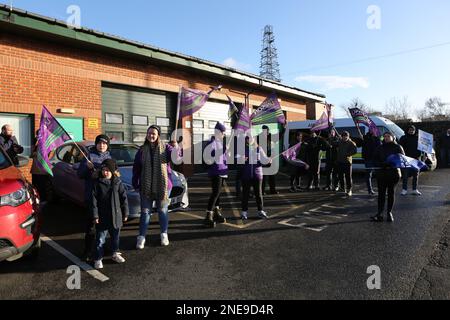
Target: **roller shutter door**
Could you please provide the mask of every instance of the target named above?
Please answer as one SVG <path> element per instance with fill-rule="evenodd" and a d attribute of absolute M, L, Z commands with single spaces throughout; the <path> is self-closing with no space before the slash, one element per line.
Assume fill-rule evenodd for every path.
<path fill-rule="evenodd" d="M 129 142 L 140 144 L 145 141 L 146 131 L 150 125 L 157 124 L 161 126 L 161 135 L 163 140 L 167 142 L 175 126 L 175 119 L 177 99 L 177 94 L 163 92 L 150 90 L 143 88 L 138 88 L 107 84 L 102 86 L 102 124 L 103 132 L 110 136 L 113 140 Z"/>
<path fill-rule="evenodd" d="M 227 131 L 227 135 L 230 136 L 231 132 L 231 124 L 228 115 L 229 105 L 226 103 L 208 101 L 202 108 L 201 110 L 193 115 L 193 142 L 194 144 L 198 143 L 202 141 L 208 141 L 213 134 L 214 136 L 214 130 L 215 126 L 218 121 L 226 125 Z"/>

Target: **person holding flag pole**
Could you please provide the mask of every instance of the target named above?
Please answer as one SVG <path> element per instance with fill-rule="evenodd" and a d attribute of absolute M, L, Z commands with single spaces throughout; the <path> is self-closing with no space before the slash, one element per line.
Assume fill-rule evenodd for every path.
<path fill-rule="evenodd" d="M 53 177 L 52 166 L 48 156 L 51 152 L 66 142 L 71 141 L 83 156 L 86 164 L 85 165 L 90 167 L 95 165 L 90 161 L 86 155 L 72 139 L 67 132 L 44 105 L 42 109 L 39 132 L 35 156 L 37 167 L 41 172 L 46 172 Z M 86 210 L 86 222 L 85 245 L 84 255 L 87 259 L 92 253 L 95 237 L 95 226 L 93 220 L 90 215 L 88 210 Z M 87 208 L 91 205 L 89 201 L 92 188 L 89 189 L 89 195 L 86 191 L 85 200 L 88 205 Z"/>

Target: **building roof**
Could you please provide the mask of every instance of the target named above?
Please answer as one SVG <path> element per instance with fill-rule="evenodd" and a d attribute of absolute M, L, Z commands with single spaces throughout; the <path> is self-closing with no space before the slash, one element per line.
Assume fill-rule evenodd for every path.
<path fill-rule="evenodd" d="M 68 26 L 66 22 L 18 9 L 10 7 L 0 3 L 0 28 L 7 27 L 15 27 L 23 30 L 50 34 L 57 37 L 75 41 L 86 44 L 98 46 L 130 54 L 138 55 L 153 60 L 185 67 L 196 70 L 232 79 L 246 82 L 252 85 L 256 85 L 268 90 L 272 90 L 289 95 L 313 100 L 319 102 L 325 102 L 325 95 L 306 91 L 301 89 L 270 80 L 265 79 L 259 76 L 222 65 L 195 57 L 186 55 L 138 42 L 86 28 L 82 28 L 76 29 Z"/>

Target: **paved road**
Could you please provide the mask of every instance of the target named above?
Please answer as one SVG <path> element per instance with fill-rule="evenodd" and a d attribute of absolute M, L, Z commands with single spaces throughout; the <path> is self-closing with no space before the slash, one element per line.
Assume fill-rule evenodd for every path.
<path fill-rule="evenodd" d="M 99 299 L 113 299 L 282 299 L 405 299 L 410 298 L 450 216 L 449 203 L 450 190 L 448 182 L 450 171 L 441 170 L 421 176 L 422 197 L 398 197 L 395 213 L 396 223 L 371 223 L 368 218 L 376 212 L 376 198 L 366 194 L 361 179 L 357 183 L 354 196 L 350 199 L 331 193 L 320 192 L 289 194 L 286 188 L 280 188 L 281 195 L 265 197 L 266 207 L 272 218 L 268 220 L 250 219 L 244 223 L 237 218 L 239 205 L 231 189 L 223 204 L 229 222 L 213 230 L 203 228 L 202 221 L 209 190 L 206 176 L 197 176 L 190 181 L 191 211 L 171 214 L 170 235 L 171 246 L 159 247 L 159 228 L 155 220 L 150 227 L 149 247 L 139 252 L 134 249 L 139 221 L 132 221 L 123 228 L 121 247 L 127 262 L 121 266 L 105 260 L 105 268 L 100 275 L 81 271 L 81 290 L 67 290 L 67 267 L 75 264 L 60 252 L 62 248 L 75 255 L 80 255 L 82 247 L 82 209 L 64 201 L 49 206 L 44 216 L 44 234 L 56 243 L 58 251 L 48 242 L 44 243 L 40 257 L 34 262 L 24 260 L 0 264 L 0 299 Z M 374 264 L 381 269 L 381 290 L 368 290 L 366 283 L 369 276 L 366 269 Z M 287 185 L 286 177 L 280 177 L 279 185 Z M 257 215 L 254 208 L 250 215 Z"/>

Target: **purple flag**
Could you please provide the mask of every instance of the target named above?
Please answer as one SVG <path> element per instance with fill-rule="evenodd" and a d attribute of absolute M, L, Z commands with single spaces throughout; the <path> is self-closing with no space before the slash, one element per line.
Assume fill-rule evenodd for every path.
<path fill-rule="evenodd" d="M 183 87 L 181 88 L 179 101 L 180 105 L 180 118 L 187 116 L 189 116 L 198 111 L 203 107 L 209 98 L 210 94 L 216 90 L 220 90 L 223 86 L 218 86 L 213 88 L 208 92 L 206 93 L 202 91 Z"/>
<path fill-rule="evenodd" d="M 374 136 L 379 137 L 381 134 L 378 128 L 375 123 L 371 120 L 367 113 L 363 111 L 358 108 L 349 108 L 349 110 L 354 121 L 356 125 L 361 124 L 365 125 L 369 128 L 369 132 L 371 132 Z"/>
<path fill-rule="evenodd" d="M 302 143 L 303 142 L 300 142 L 287 150 L 281 154 L 288 163 L 297 167 L 304 167 L 309 168 L 308 164 L 298 159 L 297 158 L 297 154 L 301 147 Z"/>
<path fill-rule="evenodd" d="M 297 144 L 283 152 L 282 155 L 285 159 L 291 160 L 296 159 L 297 154 L 299 149 L 301 148 L 302 142 L 301 142 Z"/>
<path fill-rule="evenodd" d="M 314 124 L 311 129 L 311 131 L 320 131 L 328 129 L 330 126 L 329 117 L 326 111 L 324 111 L 322 115 Z"/>
<path fill-rule="evenodd" d="M 65 143 L 67 141 L 72 140 L 71 138 L 64 129 L 48 110 L 44 105 L 43 107 L 41 117 L 39 133 L 38 139 L 37 158 L 37 163 L 39 167 L 48 173 L 53 176 L 52 169 L 52 165 L 50 162 L 48 157 L 49 153 Z"/>
<path fill-rule="evenodd" d="M 235 130 L 241 130 L 245 132 L 247 132 L 251 127 L 251 123 L 249 113 L 248 105 L 244 104 L 239 115 L 239 118 L 235 126 Z"/>
<path fill-rule="evenodd" d="M 239 111 L 238 109 L 232 100 L 228 95 L 226 95 L 229 101 L 229 107 L 228 116 L 230 120 L 233 116 L 235 114 Z"/>
<path fill-rule="evenodd" d="M 286 124 L 286 120 L 278 99 L 276 93 L 271 94 L 251 116 L 251 121 L 253 125 L 259 125 L 264 124 L 275 123 Z"/>

